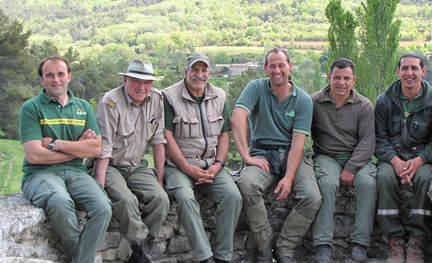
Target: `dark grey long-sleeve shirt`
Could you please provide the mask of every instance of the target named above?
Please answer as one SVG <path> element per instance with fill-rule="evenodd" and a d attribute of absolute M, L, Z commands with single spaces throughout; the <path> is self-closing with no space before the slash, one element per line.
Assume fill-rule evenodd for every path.
<path fill-rule="evenodd" d="M 327 87 L 311 96 L 313 101 L 313 113 L 312 130 L 313 148 L 315 153 L 328 155 L 335 158 L 345 158 L 348 160 L 343 168 L 349 171 L 355 173 L 369 161 L 375 149 L 375 133 L 374 110 L 372 103 L 365 97 L 359 94 L 353 89 L 348 99 L 344 105 L 336 109 L 336 104 L 332 101 L 329 95 L 330 86 Z"/>

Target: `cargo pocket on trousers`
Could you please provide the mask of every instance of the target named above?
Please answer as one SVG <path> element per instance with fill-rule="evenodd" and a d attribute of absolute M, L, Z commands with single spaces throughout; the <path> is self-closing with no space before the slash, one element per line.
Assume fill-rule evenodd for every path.
<path fill-rule="evenodd" d="M 38 207 L 45 207 L 46 201 L 50 196 L 57 192 L 57 190 L 49 183 L 44 179 L 40 178 L 34 178 L 34 179 L 27 182 L 25 184 L 23 188 L 23 192 L 25 196 L 29 199 L 31 203 Z"/>

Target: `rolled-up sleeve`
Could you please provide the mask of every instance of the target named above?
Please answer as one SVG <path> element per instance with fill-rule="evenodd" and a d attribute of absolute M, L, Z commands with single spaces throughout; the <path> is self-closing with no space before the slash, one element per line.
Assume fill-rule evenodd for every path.
<path fill-rule="evenodd" d="M 105 98 L 103 97 L 100 101 L 97 107 L 96 116 L 99 126 L 101 130 L 102 138 L 102 149 L 101 153 L 100 158 L 112 158 L 113 145 L 114 137 L 116 133 L 118 118 L 118 114 L 116 108 L 110 107 L 107 103 Z"/>
<path fill-rule="evenodd" d="M 160 144 L 165 144 L 166 140 L 164 136 L 164 124 L 165 126 L 164 113 L 163 100 L 161 96 L 161 99 L 157 101 L 156 105 L 154 105 L 156 113 L 155 114 L 155 118 L 154 122 L 158 125 L 156 129 L 153 137 L 151 138 L 150 143 L 152 146 Z"/>

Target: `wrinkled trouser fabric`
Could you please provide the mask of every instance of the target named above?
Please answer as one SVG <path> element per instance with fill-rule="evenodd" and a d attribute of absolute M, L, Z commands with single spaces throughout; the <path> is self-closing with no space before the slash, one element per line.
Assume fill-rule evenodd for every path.
<path fill-rule="evenodd" d="M 321 205 L 321 197 L 314 173 L 311 159 L 304 157 L 303 156 L 293 182 L 292 189 L 296 202 L 295 206 L 287 217 L 283 226 L 276 245 L 278 254 L 284 256 L 291 256 L 292 252 L 301 241 L 304 235 L 307 231 L 317 212 Z M 255 166 L 246 166 L 241 172 L 238 184 L 239 189 L 243 197 L 243 201 L 249 225 L 254 236 L 254 240 L 257 247 L 262 252 L 270 241 L 272 231 L 262 197 L 263 193 L 269 188 L 277 184 L 279 178 Z M 251 210 L 255 212 L 247 212 Z"/>
<path fill-rule="evenodd" d="M 55 172 L 45 170 L 37 172 L 31 175 L 29 179 L 23 186 L 23 192 L 26 198 L 30 200 L 36 206 L 44 209 L 48 218 L 54 229 L 59 236 L 64 249 L 70 255 L 72 263 L 93 263 L 95 258 L 98 246 L 111 220 L 111 208 L 110 201 L 101 187 L 97 184 L 95 180 L 86 173 L 67 170 Z M 81 231 L 76 215 L 76 207 L 85 211 L 87 220 Z"/>
<path fill-rule="evenodd" d="M 316 155 L 314 159 L 315 173 L 322 197 L 322 205 L 316 217 L 313 227 L 313 242 L 314 246 L 323 245 L 332 245 L 334 230 L 333 214 L 335 209 L 336 200 L 340 185 L 340 174 L 343 169 L 345 162 L 335 160 L 334 158 L 324 155 Z M 376 184 L 376 167 L 372 162 L 368 162 L 365 166 L 358 171 L 354 178 L 353 185 L 355 190 L 356 208 L 355 221 L 351 235 L 351 242 L 359 244 L 368 247 L 370 243 L 370 237 L 372 233 L 374 220 L 376 212 L 377 195 Z"/>
<path fill-rule="evenodd" d="M 113 214 L 118 219 L 120 231 L 131 244 L 141 243 L 149 234 L 156 239 L 159 236 L 160 230 L 169 210 L 169 198 L 155 176 L 154 170 L 147 168 L 147 162 L 143 161 L 140 165 L 134 166 L 129 166 L 109 165 L 107 169 L 105 181 L 106 187 L 106 191 L 112 202 L 113 206 Z M 144 205 L 141 212 L 139 208 L 139 201 Z"/>
<path fill-rule="evenodd" d="M 401 186 L 400 180 L 390 163 L 380 162 L 377 165 L 377 178 L 378 200 L 378 205 L 377 220 L 386 237 L 399 237 L 403 236 L 407 233 L 412 237 L 418 237 L 422 238 L 431 234 L 428 226 L 431 216 L 431 202 L 427 195 L 428 190 L 432 180 L 431 172 L 432 165 L 426 164 L 420 167 L 415 176 L 413 182 L 413 191 L 414 195 L 411 201 L 411 208 L 409 212 L 408 219 L 404 226 L 401 221 L 400 206 L 398 190 Z"/>
<path fill-rule="evenodd" d="M 213 256 L 218 259 L 223 260 L 230 261 L 233 253 L 233 239 L 234 233 L 241 210 L 242 204 L 242 198 L 230 174 L 223 169 L 219 173 L 211 184 L 206 184 L 196 185 L 192 178 L 188 176 L 176 168 L 166 165 L 165 170 L 166 189 L 168 194 L 177 204 L 177 213 L 188 237 L 192 252 L 196 260 L 200 261 Z M 194 188 L 206 194 L 216 205 L 216 218 L 215 235 L 213 253 L 205 231 L 200 213 L 200 207 L 194 196 Z"/>

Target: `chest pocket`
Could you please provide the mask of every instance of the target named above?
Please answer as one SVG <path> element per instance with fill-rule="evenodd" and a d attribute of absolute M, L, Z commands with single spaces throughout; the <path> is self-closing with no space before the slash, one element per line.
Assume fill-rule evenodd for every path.
<path fill-rule="evenodd" d="M 129 129 L 127 129 L 124 127 L 120 127 L 117 131 L 115 137 L 113 149 L 117 149 L 129 146 L 130 145 L 133 143 L 133 138 L 135 130 L 133 127 L 129 127 Z"/>
<path fill-rule="evenodd" d="M 199 121 L 197 118 L 177 117 L 179 116 L 173 118 L 173 123 L 175 127 L 175 136 L 179 138 L 196 138 L 200 137 L 200 132 L 201 130 L 199 126 Z"/>
<path fill-rule="evenodd" d="M 409 130 L 410 136 L 417 140 L 422 140 L 425 138 L 430 138 L 429 123 L 414 117 L 411 121 L 410 123 Z"/>
<path fill-rule="evenodd" d="M 209 135 L 212 136 L 218 136 L 221 132 L 224 122 L 224 120 L 222 116 L 210 116 L 208 117 L 209 129 Z"/>

